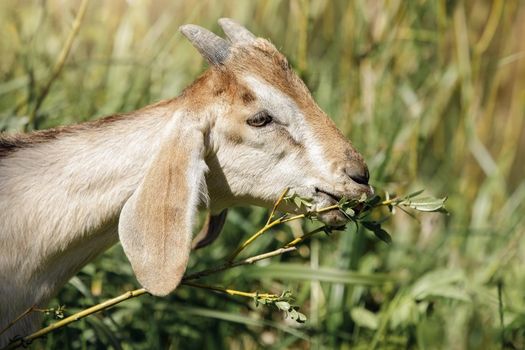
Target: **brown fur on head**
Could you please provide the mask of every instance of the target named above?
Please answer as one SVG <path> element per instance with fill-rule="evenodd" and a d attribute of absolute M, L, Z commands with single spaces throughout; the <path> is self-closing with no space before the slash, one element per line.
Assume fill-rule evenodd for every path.
<path fill-rule="evenodd" d="M 262 205 L 271 205 L 285 186 L 302 196 L 311 198 L 318 207 L 332 203 L 342 196 L 352 198 L 373 192 L 368 185 L 368 170 L 361 156 L 316 103 L 304 83 L 293 70 L 286 59 L 268 40 L 257 38 L 243 27 L 229 19 L 220 19 L 220 23 L 231 42 L 226 41 L 202 28 L 190 25 L 188 31 L 185 25 L 181 30 L 210 63 L 212 67 L 194 87 L 195 96 L 201 97 L 204 89 L 211 91 L 204 100 L 195 101 L 194 106 L 214 106 L 212 125 L 209 131 L 211 152 L 208 161 L 212 173 L 216 170 L 225 175 L 220 181 L 211 178 L 208 184 L 212 208 L 217 201 L 223 204 L 215 207 L 219 211 L 225 203 L 231 205 L 242 201 Z M 261 113 L 268 114 L 273 121 L 267 125 L 256 128 L 250 125 L 250 120 Z M 346 219 L 334 212 L 323 215 L 327 222 L 337 224 Z M 247 180 L 251 182 L 251 187 L 246 184 Z M 219 54 L 214 53 L 218 48 Z"/>

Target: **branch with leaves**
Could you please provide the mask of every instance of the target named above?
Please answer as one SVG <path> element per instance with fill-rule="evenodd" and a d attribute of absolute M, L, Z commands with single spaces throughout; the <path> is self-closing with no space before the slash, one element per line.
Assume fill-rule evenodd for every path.
<path fill-rule="evenodd" d="M 373 232 L 377 238 L 388 243 L 392 240 L 390 234 L 383 229 L 381 225 L 391 217 L 397 208 L 405 212 L 409 209 L 425 212 L 446 212 L 444 205 L 447 198 L 420 197 L 423 191 L 418 191 L 402 197 L 392 197 L 387 192 L 384 199 L 377 195 L 368 198 L 364 196 L 356 200 L 351 200 L 343 198 L 337 203 L 327 207 L 316 210 L 310 210 L 313 206 L 309 200 L 290 193 L 286 189 L 276 202 L 271 210 L 265 225 L 237 247 L 226 259 L 224 263 L 216 267 L 193 273 L 187 274 L 182 280 L 181 284 L 191 287 L 203 289 L 235 296 L 247 297 L 253 299 L 256 305 L 272 305 L 283 312 L 286 316 L 300 323 L 306 322 L 306 316 L 298 311 L 299 307 L 293 304 L 294 297 L 290 291 L 284 291 L 278 294 L 241 291 L 198 283 L 193 281 L 233 268 L 251 264 L 296 250 L 297 245 L 301 244 L 315 235 L 322 232 L 328 234 L 334 231 L 342 231 L 345 227 L 332 227 L 323 225 L 290 241 L 277 249 L 247 258 L 241 259 L 236 259 L 241 252 L 261 236 L 274 227 L 292 221 L 304 219 L 317 220 L 320 213 L 334 210 L 338 210 L 344 214 L 348 220 Z M 34 340 L 44 336 L 49 333 L 97 312 L 107 309 L 126 300 L 147 294 L 146 290 L 142 288 L 133 291 L 129 291 L 117 297 L 83 310 L 25 337 L 16 338 L 4 349 L 13 349 L 30 344 Z M 299 208 L 307 209 L 304 214 L 293 215 L 285 213 L 278 215 L 278 207 L 284 201 L 291 203 Z M 54 308 L 42 310 L 32 307 L 10 323 L 6 329 L 0 330 L 0 334 L 31 312 L 56 313 Z M 379 219 L 372 219 L 374 213 L 381 208 L 388 208 L 388 213 Z M 63 317 L 63 307 L 59 307 L 59 316 Z"/>

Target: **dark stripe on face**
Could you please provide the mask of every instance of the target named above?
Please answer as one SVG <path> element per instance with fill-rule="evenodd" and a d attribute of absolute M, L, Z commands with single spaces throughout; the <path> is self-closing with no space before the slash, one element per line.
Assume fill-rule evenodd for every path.
<path fill-rule="evenodd" d="M 255 101 L 255 97 L 252 93 L 247 91 L 248 92 L 244 92 L 241 97 L 243 102 L 247 105 L 254 101 Z"/>

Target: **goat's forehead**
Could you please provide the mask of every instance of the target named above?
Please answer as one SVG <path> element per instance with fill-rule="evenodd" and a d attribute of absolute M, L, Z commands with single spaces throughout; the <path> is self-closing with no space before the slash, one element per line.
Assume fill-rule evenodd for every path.
<path fill-rule="evenodd" d="M 237 77 L 240 80 L 247 76 L 257 77 L 289 96 L 295 100 L 306 100 L 311 96 L 305 85 L 290 67 L 285 57 L 270 43 L 264 39 L 258 39 L 256 44 L 246 47 L 239 47 L 234 49 L 230 66 Z"/>
<path fill-rule="evenodd" d="M 248 73 L 241 78 L 242 83 L 256 96 L 259 105 L 273 114 L 276 114 L 284 116 L 296 115 L 300 109 L 295 101 L 289 96 L 283 92 L 277 87 L 273 85 L 261 77 L 252 73 Z"/>

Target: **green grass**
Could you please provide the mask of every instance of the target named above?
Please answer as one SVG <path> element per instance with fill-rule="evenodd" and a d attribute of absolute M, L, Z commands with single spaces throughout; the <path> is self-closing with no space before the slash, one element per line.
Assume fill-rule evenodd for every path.
<path fill-rule="evenodd" d="M 418 214 L 416 220 L 400 212 L 386 225 L 394 241 L 389 246 L 365 232 L 350 230 L 314 240 L 295 254 L 272 259 L 271 264 L 233 270 L 206 279 L 210 283 L 245 290 L 273 291 L 293 290 L 309 321 L 301 326 L 283 319 L 280 312 L 239 299 L 181 286 L 170 298 L 140 297 L 54 333 L 38 343 L 37 348 L 106 348 L 123 349 L 184 348 L 237 349 L 269 348 L 412 349 L 525 349 L 525 183 L 523 179 L 525 152 L 525 2 L 517 0 L 473 1 L 364 1 L 198 1 L 91 1 L 68 57 L 40 107 L 35 108 L 71 28 L 80 2 L 0 1 L 0 130 L 15 131 L 73 123 L 133 109 L 177 94 L 206 68 L 202 58 L 178 32 L 179 25 L 193 22 L 220 33 L 216 20 L 227 15 L 237 19 L 259 36 L 268 37 L 282 50 L 313 92 L 317 101 L 363 154 L 371 169 L 372 181 L 378 188 L 402 194 L 422 188 L 434 196 L 448 196 L 447 208 L 452 215 Z M 67 314 L 138 286 L 120 246 L 116 246 L 83 269 L 53 302 L 67 305 Z M 239 208 L 230 215 L 223 234 L 215 244 L 193 255 L 190 271 L 212 266 L 234 248 L 239 241 L 263 226 L 266 211 L 258 208 Z M 272 249 L 306 227 L 290 225 L 260 239 L 247 253 Z"/>

